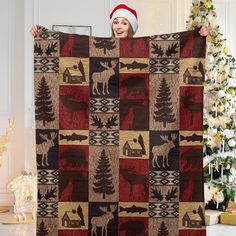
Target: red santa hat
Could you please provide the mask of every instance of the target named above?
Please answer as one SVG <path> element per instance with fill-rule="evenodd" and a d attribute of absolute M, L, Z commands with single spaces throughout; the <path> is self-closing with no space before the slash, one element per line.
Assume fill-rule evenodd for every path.
<path fill-rule="evenodd" d="M 129 22 L 133 30 L 134 35 L 135 34 L 138 28 L 138 23 L 137 14 L 135 10 L 129 7 L 124 4 L 120 4 L 114 8 L 110 14 L 110 21 L 112 25 L 113 20 L 118 17 L 122 17 L 126 18 Z"/>

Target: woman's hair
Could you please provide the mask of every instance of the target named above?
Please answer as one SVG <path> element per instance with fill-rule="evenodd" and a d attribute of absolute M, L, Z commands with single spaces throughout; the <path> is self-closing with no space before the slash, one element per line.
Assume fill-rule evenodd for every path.
<path fill-rule="evenodd" d="M 128 37 L 131 38 L 133 38 L 134 33 L 132 28 L 130 24 L 129 26 L 128 33 Z"/>

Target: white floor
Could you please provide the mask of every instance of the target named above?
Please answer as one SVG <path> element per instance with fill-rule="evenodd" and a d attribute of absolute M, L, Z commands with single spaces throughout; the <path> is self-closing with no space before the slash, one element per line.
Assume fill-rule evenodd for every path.
<path fill-rule="evenodd" d="M 35 236 L 36 234 L 36 227 L 35 223 L 22 224 L 8 225 L 2 224 L 0 223 L 0 236 Z M 207 236 L 236 236 L 236 226 L 223 225 L 217 224 L 219 225 L 208 226 L 207 229 Z M 0 222 L 4 221 L 8 219 L 12 219 L 12 214 L 10 213 L 1 213 L 0 216 Z"/>
<path fill-rule="evenodd" d="M 207 229 L 207 236 L 236 236 L 236 226 L 232 226 L 228 225 L 216 224 L 218 225 L 208 226 Z"/>

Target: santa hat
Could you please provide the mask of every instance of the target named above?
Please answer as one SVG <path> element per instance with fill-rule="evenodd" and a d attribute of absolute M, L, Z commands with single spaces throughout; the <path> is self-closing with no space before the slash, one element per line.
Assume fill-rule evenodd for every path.
<path fill-rule="evenodd" d="M 124 4 L 120 4 L 114 8 L 110 14 L 110 21 L 112 25 L 113 20 L 118 17 L 122 17 L 126 18 L 129 22 L 133 30 L 134 35 L 135 34 L 138 28 L 138 23 L 137 14 L 135 10 L 129 7 Z"/>

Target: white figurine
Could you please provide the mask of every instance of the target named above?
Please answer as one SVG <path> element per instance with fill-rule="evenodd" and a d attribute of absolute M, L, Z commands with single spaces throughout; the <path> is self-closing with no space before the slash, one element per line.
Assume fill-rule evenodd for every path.
<path fill-rule="evenodd" d="M 20 175 L 16 177 L 8 184 L 8 188 L 12 191 L 13 191 L 15 198 L 14 210 L 14 214 L 17 219 L 18 222 L 27 221 L 26 217 L 25 212 L 30 205 L 30 210 L 32 214 L 32 219 L 35 220 L 36 218 L 37 195 L 37 177 L 31 173 L 28 174 L 25 172 Z"/>

